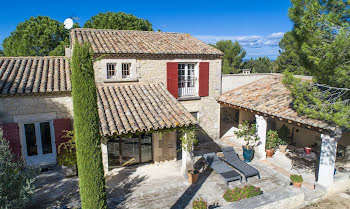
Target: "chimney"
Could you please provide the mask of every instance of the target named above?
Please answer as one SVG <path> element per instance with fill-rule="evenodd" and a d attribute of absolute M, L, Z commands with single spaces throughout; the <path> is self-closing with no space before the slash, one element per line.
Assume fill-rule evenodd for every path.
<path fill-rule="evenodd" d="M 72 49 L 71 49 L 70 45 L 65 45 L 65 56 L 67 57 L 71 57 L 72 53 Z"/>

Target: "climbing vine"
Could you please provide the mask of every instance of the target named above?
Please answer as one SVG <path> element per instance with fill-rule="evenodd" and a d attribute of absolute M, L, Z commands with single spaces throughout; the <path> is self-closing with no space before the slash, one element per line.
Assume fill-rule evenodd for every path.
<path fill-rule="evenodd" d="M 300 115 L 304 115 L 314 119 L 318 119 L 326 121 L 340 127 L 350 129 L 350 89 L 333 87 L 321 84 L 313 83 L 305 81 L 295 77 L 292 73 L 286 72 L 284 75 L 283 82 L 286 87 L 290 90 L 294 99 L 293 102 L 293 107 Z"/>

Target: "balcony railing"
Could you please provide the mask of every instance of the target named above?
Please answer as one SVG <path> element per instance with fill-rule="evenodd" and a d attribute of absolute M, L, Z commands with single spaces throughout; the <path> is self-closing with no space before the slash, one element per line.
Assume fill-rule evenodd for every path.
<path fill-rule="evenodd" d="M 178 84 L 178 93 L 179 97 L 190 96 L 197 96 L 198 94 L 196 86 L 197 84 L 197 78 L 195 77 L 189 77 L 187 78 L 183 78 L 179 79 Z"/>

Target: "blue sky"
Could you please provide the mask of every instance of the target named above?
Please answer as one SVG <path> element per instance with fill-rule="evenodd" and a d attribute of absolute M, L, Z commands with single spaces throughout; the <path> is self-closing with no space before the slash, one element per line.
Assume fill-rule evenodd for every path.
<path fill-rule="evenodd" d="M 278 43 L 283 34 L 292 29 L 292 24 L 287 16 L 290 5 L 290 0 L 232 0 L 228 1 L 224 0 L 209 1 L 205 0 L 185 0 L 167 1 L 168 0 L 156 1 L 149 0 L 137 1 L 130 0 L 98 1 L 36 1 L 32 0 L 30 1 L 4 1 L 1 3 L 3 8 L 0 14 L 0 42 L 12 32 L 15 30 L 17 24 L 32 16 L 48 16 L 59 21 L 63 22 L 65 18 L 71 16 L 81 18 L 77 21 L 81 26 L 92 16 L 101 12 L 109 11 L 131 13 L 138 17 L 147 19 L 152 23 L 155 30 L 160 29 L 166 32 L 180 32 L 189 33 L 202 40 L 208 43 L 214 43 L 219 40 L 228 39 L 239 41 L 247 52 L 246 58 L 264 56 L 268 56 L 274 60 L 278 54 Z"/>

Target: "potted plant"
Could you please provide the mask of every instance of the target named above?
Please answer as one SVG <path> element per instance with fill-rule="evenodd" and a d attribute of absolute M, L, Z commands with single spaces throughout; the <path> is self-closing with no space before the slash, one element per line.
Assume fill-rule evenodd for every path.
<path fill-rule="evenodd" d="M 290 142 L 290 132 L 288 126 L 284 124 L 278 131 L 278 137 L 280 138 L 279 147 L 279 151 L 282 152 L 286 152 L 287 147 Z"/>
<path fill-rule="evenodd" d="M 294 187 L 300 188 L 303 182 L 303 179 L 301 175 L 297 175 L 293 174 L 294 175 L 290 175 L 290 179 L 292 182 Z"/>
<path fill-rule="evenodd" d="M 207 209 L 207 202 L 202 199 L 202 197 L 200 197 L 193 201 L 192 206 L 193 209 Z"/>
<path fill-rule="evenodd" d="M 268 157 L 272 157 L 274 153 L 275 149 L 275 148 L 277 145 L 279 141 L 279 139 L 277 131 L 270 130 L 267 132 L 266 147 L 266 156 Z"/>
<path fill-rule="evenodd" d="M 305 147 L 304 150 L 306 154 L 311 154 L 312 148 L 310 147 Z"/>
<path fill-rule="evenodd" d="M 254 123 L 250 124 L 248 121 L 244 121 L 241 125 L 240 123 L 238 130 L 234 131 L 237 137 L 244 137 L 242 138 L 246 141 L 246 145 L 241 147 L 244 149 L 243 150 L 243 155 L 245 163 L 246 162 L 251 162 L 252 158 L 253 160 L 254 152 L 254 146 L 256 145 L 256 141 L 259 140 L 256 129 L 256 124 Z"/>
<path fill-rule="evenodd" d="M 66 133 L 62 138 L 66 138 L 70 139 L 66 142 L 61 143 L 58 147 L 58 157 L 57 155 L 58 160 L 58 164 L 62 166 L 63 172 L 65 177 L 76 176 L 77 174 L 77 168 L 76 147 L 74 134 L 74 131 L 66 131 L 62 131 Z"/>
<path fill-rule="evenodd" d="M 287 149 L 288 145 L 286 141 L 280 138 L 279 139 L 278 143 L 279 147 L 279 151 L 283 153 L 285 153 Z"/>
<path fill-rule="evenodd" d="M 187 172 L 188 180 L 190 184 L 194 184 L 198 180 L 199 172 L 198 170 L 194 169 L 194 164 L 193 160 L 194 156 L 194 147 L 195 145 L 198 141 L 196 137 L 196 129 L 195 127 L 191 127 L 182 131 L 183 133 L 181 137 L 180 137 L 183 155 L 182 158 L 182 166 Z"/>

